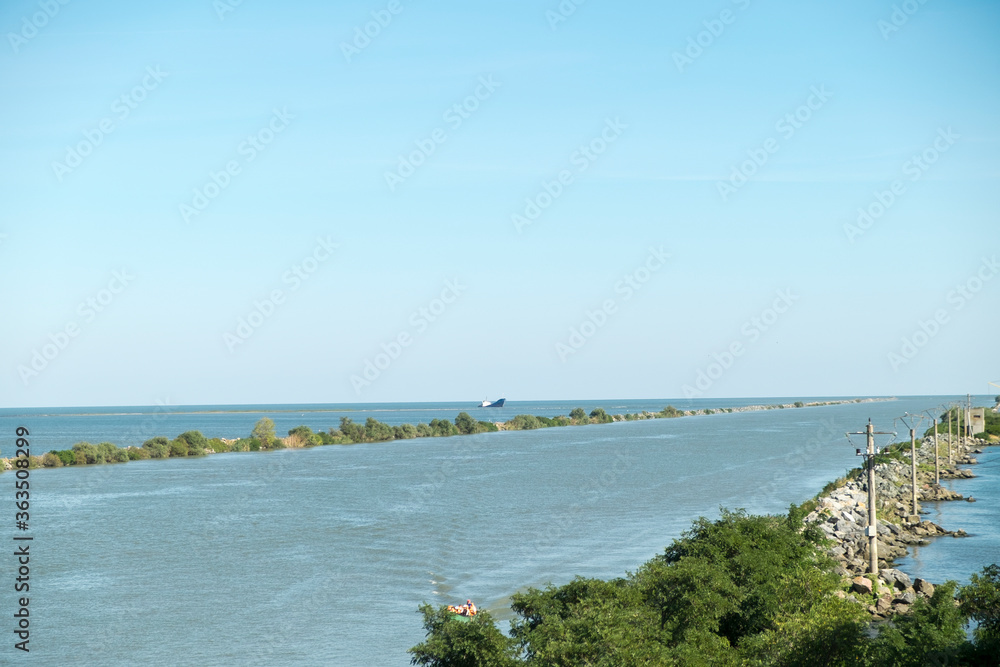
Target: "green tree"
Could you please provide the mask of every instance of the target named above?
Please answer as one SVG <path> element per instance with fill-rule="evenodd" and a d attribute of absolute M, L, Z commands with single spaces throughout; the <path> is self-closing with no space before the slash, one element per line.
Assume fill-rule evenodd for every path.
<path fill-rule="evenodd" d="M 261 447 L 265 448 L 269 448 L 275 438 L 275 426 L 273 420 L 267 417 L 264 417 L 257 421 L 251 432 L 251 439 L 257 439 L 260 443 Z"/>
<path fill-rule="evenodd" d="M 974 631 L 976 653 L 984 658 L 988 656 L 1000 654 L 1000 566 L 992 564 L 983 568 L 980 574 L 972 574 L 968 585 L 962 588 L 958 595 L 961 611 L 964 616 L 976 622 L 978 626 Z M 988 664 L 984 662 L 976 664 Z"/>
<path fill-rule="evenodd" d="M 364 426 L 354 423 L 352 419 L 348 417 L 342 417 L 340 421 L 340 432 L 352 442 L 357 443 L 365 443 L 367 439 Z"/>
<path fill-rule="evenodd" d="M 100 463 L 113 463 L 118 462 L 117 452 L 120 450 L 112 443 L 108 442 L 102 442 L 96 446 L 98 451 L 97 462 Z"/>
<path fill-rule="evenodd" d="M 447 420 L 439 419 L 432 419 L 429 426 L 434 437 L 446 437 L 458 434 L 458 429 L 453 423 Z"/>
<path fill-rule="evenodd" d="M 478 422 L 474 419 L 466 412 L 461 412 L 455 419 L 455 424 L 460 434 L 473 434 L 478 432 Z"/>
<path fill-rule="evenodd" d="M 831 596 L 819 601 L 807 610 L 777 619 L 774 628 L 745 639 L 740 646 L 741 663 L 756 665 L 781 665 L 811 667 L 827 667 L 870 664 L 866 657 L 868 645 L 867 633 L 870 617 L 863 606 L 852 601 Z"/>
<path fill-rule="evenodd" d="M 127 450 L 127 455 L 130 461 L 137 460 L 147 460 L 151 458 L 150 450 L 140 447 L 129 447 Z"/>
<path fill-rule="evenodd" d="M 176 438 L 175 440 L 171 441 L 169 447 L 169 457 L 184 457 L 189 455 L 189 448 L 187 442 Z"/>
<path fill-rule="evenodd" d="M 301 425 L 291 429 L 288 432 L 288 446 L 294 448 L 311 446 L 321 443 L 321 439 L 313 432 L 311 428 L 305 425 Z"/>
<path fill-rule="evenodd" d="M 832 571 L 832 562 L 820 553 L 812 534 L 799 532 L 787 517 L 749 516 L 744 510 L 730 511 L 722 508 L 720 519 L 714 522 L 701 518 L 695 522 L 693 528 L 667 548 L 662 558 L 669 564 L 680 562 L 683 558 L 695 558 L 722 570 L 738 588 L 738 607 L 720 618 L 719 633 L 735 645 L 745 636 L 773 628 L 775 619 L 782 614 L 800 613 L 835 590 L 840 580 Z"/>
<path fill-rule="evenodd" d="M 570 418 L 576 422 L 581 422 L 588 421 L 587 415 L 584 409 L 578 407 L 573 409 L 570 413 Z"/>
<path fill-rule="evenodd" d="M 531 430 L 541 428 L 542 424 L 538 418 L 532 415 L 517 415 L 506 423 L 507 428 L 510 430 Z"/>
<path fill-rule="evenodd" d="M 176 439 L 186 443 L 188 447 L 188 455 L 194 456 L 203 454 L 205 449 L 209 447 L 208 441 L 200 431 L 188 431 L 177 436 Z"/>
<path fill-rule="evenodd" d="M 427 633 L 427 640 L 407 651 L 412 654 L 411 664 L 432 667 L 513 667 L 519 663 L 515 658 L 513 642 L 498 629 L 489 613 L 484 610 L 467 620 L 460 620 L 443 606 L 435 610 L 431 605 L 424 604 L 418 609 L 423 616 L 423 626 Z"/>
<path fill-rule="evenodd" d="M 375 442 L 379 442 L 391 440 L 395 438 L 395 433 L 393 427 L 379 421 L 372 417 L 367 417 L 365 425 L 365 432 L 368 440 Z"/>
<path fill-rule="evenodd" d="M 50 451 L 42 456 L 42 465 L 45 467 L 62 467 L 63 463 L 61 459 L 54 451 Z"/>
<path fill-rule="evenodd" d="M 532 588 L 512 596 L 512 609 L 521 617 L 512 623 L 511 634 L 525 655 L 527 664 L 548 667 L 574 667 L 581 665 L 616 667 L 670 664 L 667 658 L 670 649 L 660 640 L 657 616 L 653 610 L 643 605 L 636 589 L 628 581 L 621 579 L 608 581 L 578 578 L 565 585 L 540 591 Z"/>
<path fill-rule="evenodd" d="M 417 429 L 411 424 L 407 423 L 394 427 L 394 434 L 396 439 L 412 439 L 417 437 Z"/>
<path fill-rule="evenodd" d="M 166 458 L 169 454 L 170 443 L 166 437 L 158 436 L 144 442 L 142 446 L 144 449 L 148 450 L 151 458 Z"/>
<path fill-rule="evenodd" d="M 87 442 L 81 442 L 73 445 L 72 450 L 74 451 L 77 464 L 97 464 L 100 455 L 96 446 Z"/>
<path fill-rule="evenodd" d="M 613 421 L 613 418 L 609 415 L 606 412 L 603 408 L 596 408 L 590 412 L 591 421 L 595 423 L 609 423 Z"/>
<path fill-rule="evenodd" d="M 75 452 L 72 450 L 62 450 L 58 451 L 54 451 L 53 453 L 60 458 L 61 461 L 64 466 L 75 465 L 76 463 Z"/>
<path fill-rule="evenodd" d="M 909 614 L 898 614 L 893 618 L 893 622 L 882 627 L 877 638 L 873 641 L 870 659 L 874 665 L 897 665 L 901 667 L 917 667 L 928 664 L 948 664 L 954 661 L 965 648 L 964 617 L 954 602 L 956 583 L 951 581 L 935 587 L 934 595 L 929 601 L 919 598 L 914 603 Z"/>

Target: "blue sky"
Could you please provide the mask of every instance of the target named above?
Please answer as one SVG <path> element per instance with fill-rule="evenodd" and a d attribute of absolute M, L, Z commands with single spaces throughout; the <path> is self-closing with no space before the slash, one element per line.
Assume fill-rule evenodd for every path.
<path fill-rule="evenodd" d="M 15 2 L 0 8 L 1 151 L 0 296 L 3 301 L 1 403 L 11 406 L 474 400 L 503 393 L 510 399 L 690 397 L 981 393 L 1000 376 L 995 360 L 1000 272 L 996 267 L 1000 96 L 1000 7 L 987 1 L 630 3 L 547 1 L 490 3 L 438 2 L 278 3 L 193 0 L 169 3 Z M 858 227 L 859 208 L 873 216 Z"/>

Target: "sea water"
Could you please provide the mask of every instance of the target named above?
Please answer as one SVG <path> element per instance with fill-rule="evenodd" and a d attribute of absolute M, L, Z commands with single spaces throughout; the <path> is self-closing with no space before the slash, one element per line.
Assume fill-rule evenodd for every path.
<path fill-rule="evenodd" d="M 826 482 L 861 464 L 846 431 L 862 431 L 870 416 L 877 430 L 894 430 L 893 418 L 950 403 L 951 397 L 908 397 L 893 401 L 738 413 L 258 453 L 244 453 L 31 471 L 31 659 L 33 664 L 324 665 L 408 665 L 406 650 L 424 638 L 417 605 L 458 603 L 470 598 L 508 624 L 510 594 L 530 586 L 565 583 L 575 577 L 621 577 L 659 552 L 701 516 L 717 517 L 721 507 L 778 513 L 815 495 Z M 0 454 L 11 456 L 16 425 L 29 427 L 33 453 L 66 448 L 79 441 L 137 444 L 150 437 L 200 429 L 207 437 L 245 437 L 259 417 L 273 417 L 280 434 L 301 423 L 324 431 L 346 416 L 362 423 L 369 415 L 391 424 L 452 418 L 463 409 L 479 419 L 506 419 L 521 413 L 555 416 L 579 407 L 617 413 L 661 410 L 668 402 L 681 409 L 793 402 L 796 398 L 700 401 L 577 401 L 510 403 L 500 411 L 459 404 L 397 404 L 353 406 L 219 406 L 1 411 Z M 950 529 L 965 528 L 973 537 L 938 539 L 901 563 L 904 571 L 936 581 L 961 580 L 1000 558 L 999 450 L 985 450 L 975 479 L 946 483 L 980 501 L 931 505 L 929 518 Z M 0 506 L 9 506 L 4 539 L 13 545 L 14 475 L 0 474 Z M 12 556 L 7 557 L 0 614 L 14 614 Z M 13 636 L 9 634 L 0 661 L 14 660 Z"/>

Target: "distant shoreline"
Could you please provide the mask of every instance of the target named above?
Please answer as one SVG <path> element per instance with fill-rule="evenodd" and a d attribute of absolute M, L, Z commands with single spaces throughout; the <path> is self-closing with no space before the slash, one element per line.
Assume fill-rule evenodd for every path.
<path fill-rule="evenodd" d="M 316 433 L 304 425 L 290 430 L 288 437 L 282 438 L 271 435 L 236 438 L 206 438 L 197 430 L 181 434 L 171 441 L 162 436 L 149 439 L 140 447 L 129 446 L 122 448 L 108 441 L 96 445 L 81 441 L 68 450 L 53 450 L 40 457 L 29 457 L 29 469 L 110 464 L 149 459 L 184 458 L 220 453 L 306 448 L 317 446 L 362 444 L 431 437 L 445 437 L 500 431 L 533 430 L 544 428 L 697 416 L 889 401 L 898 400 L 894 397 L 881 397 L 786 403 L 780 404 L 679 410 L 669 405 L 661 411 L 618 414 L 610 415 L 602 408 L 594 408 L 589 414 L 577 407 L 567 416 L 560 415 L 554 418 L 522 414 L 505 421 L 480 421 L 463 411 L 453 421 L 434 419 L 428 424 L 390 426 L 369 416 L 364 425 L 356 424 L 348 417 L 342 417 L 340 428 Z M 223 414 L 243 412 L 265 414 L 339 412 L 348 410 L 300 410 L 193 411 L 183 414 Z M 16 457 L 0 459 L 0 472 L 15 468 Z"/>

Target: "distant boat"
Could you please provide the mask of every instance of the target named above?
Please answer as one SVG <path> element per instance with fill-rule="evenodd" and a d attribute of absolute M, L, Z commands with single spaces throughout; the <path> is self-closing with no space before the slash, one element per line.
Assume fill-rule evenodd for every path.
<path fill-rule="evenodd" d="M 503 407 L 505 402 L 505 398 L 501 398 L 492 402 L 487 399 L 480 403 L 479 407 Z"/>

